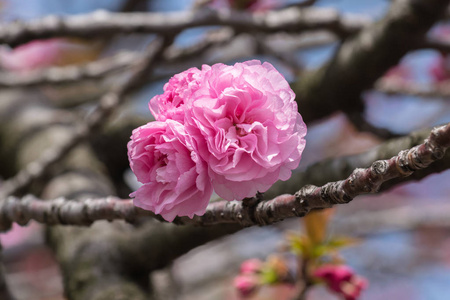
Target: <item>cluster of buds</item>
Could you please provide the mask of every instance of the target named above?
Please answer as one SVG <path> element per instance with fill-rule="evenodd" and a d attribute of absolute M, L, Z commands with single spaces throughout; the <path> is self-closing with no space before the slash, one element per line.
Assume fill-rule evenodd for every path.
<path fill-rule="evenodd" d="M 255 258 L 242 263 L 240 273 L 235 279 L 234 283 L 241 297 L 245 298 L 254 295 L 257 290 L 264 285 L 275 285 L 279 287 L 283 284 L 295 288 L 291 291 L 296 292 L 301 288 L 300 292 L 304 294 L 308 288 L 315 285 L 324 284 L 332 291 L 346 300 L 358 300 L 361 293 L 368 285 L 368 281 L 354 272 L 351 268 L 346 265 L 339 253 L 339 249 L 355 244 L 357 240 L 346 237 L 327 237 L 327 225 L 335 210 L 329 210 L 316 211 L 309 214 L 302 219 L 305 226 L 305 234 L 290 233 L 287 238 L 288 244 L 284 249 L 294 256 L 270 256 L 265 263 Z M 296 280 L 302 284 L 295 285 Z M 295 259 L 290 263 L 288 258 Z M 276 299 L 281 299 L 278 294 Z"/>
<path fill-rule="evenodd" d="M 260 274 L 262 270 L 263 264 L 262 260 L 256 259 L 250 259 L 245 261 L 241 265 L 240 269 L 240 273 L 234 280 L 234 285 L 237 290 L 242 297 L 246 297 L 251 295 L 260 287 L 261 283 Z"/>
<path fill-rule="evenodd" d="M 293 278 L 292 273 L 287 264 L 286 260 L 282 257 L 276 255 L 272 255 L 264 262 L 258 259 L 251 259 L 244 261 L 241 265 L 239 275 L 234 280 L 234 285 L 239 294 L 243 299 L 254 295 L 257 290 L 264 285 L 275 285 L 279 284 L 288 285 L 293 285 Z"/>
<path fill-rule="evenodd" d="M 313 277 L 326 284 L 329 289 L 334 292 L 342 296 L 346 300 L 354 300 L 358 299 L 362 290 L 368 287 L 368 281 L 364 278 L 355 274 L 353 270 L 349 267 L 345 265 L 339 265 L 327 264 L 319 267 L 312 272 Z"/>

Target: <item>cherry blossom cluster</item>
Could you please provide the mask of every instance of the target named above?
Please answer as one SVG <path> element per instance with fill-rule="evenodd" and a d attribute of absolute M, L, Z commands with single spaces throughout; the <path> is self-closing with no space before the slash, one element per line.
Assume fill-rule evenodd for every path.
<path fill-rule="evenodd" d="M 254 60 L 232 65 L 216 64 L 212 66 L 204 65 L 201 70 L 192 68 L 174 76 L 164 85 L 164 93 L 156 96 L 150 100 L 149 107 L 156 120 L 134 130 L 128 145 L 128 155 L 131 168 L 143 185 L 131 195 L 136 206 L 159 214 L 168 221 L 172 221 L 177 216 L 203 215 L 213 191 L 226 200 L 240 200 L 265 191 L 278 180 L 287 180 L 291 175 L 291 171 L 298 166 L 305 143 L 306 127 L 298 111 L 294 93 L 285 79 L 271 64 Z"/>

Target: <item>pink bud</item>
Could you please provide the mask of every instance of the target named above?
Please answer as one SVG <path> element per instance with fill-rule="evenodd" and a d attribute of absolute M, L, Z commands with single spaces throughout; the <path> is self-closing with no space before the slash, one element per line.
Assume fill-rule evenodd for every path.
<path fill-rule="evenodd" d="M 258 279 L 256 276 L 250 275 L 240 275 L 234 278 L 234 286 L 242 297 L 246 297 L 250 296 L 253 292 L 255 292 L 259 285 Z"/>
<path fill-rule="evenodd" d="M 257 259 L 250 259 L 245 261 L 241 264 L 240 271 L 241 274 L 250 274 L 255 273 L 261 270 L 263 263 L 261 260 Z"/>
<path fill-rule="evenodd" d="M 368 284 L 366 279 L 355 274 L 352 269 L 345 265 L 333 265 L 324 265 L 318 268 L 313 272 L 313 276 L 320 279 L 324 281 L 330 290 L 342 295 L 346 300 L 355 300 L 359 298 L 360 294 L 363 289 L 367 288 Z"/>

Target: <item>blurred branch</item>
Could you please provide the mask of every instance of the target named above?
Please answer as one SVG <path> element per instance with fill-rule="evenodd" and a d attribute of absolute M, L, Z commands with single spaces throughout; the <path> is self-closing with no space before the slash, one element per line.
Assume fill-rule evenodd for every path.
<path fill-rule="evenodd" d="M 76 145 L 98 129 L 102 124 L 124 100 L 127 93 L 133 88 L 135 84 L 148 70 L 152 68 L 155 62 L 159 59 L 169 40 L 168 38 L 162 39 L 158 38 L 149 45 L 149 49 L 142 59 L 135 62 L 132 73 L 125 83 L 115 88 L 100 99 L 100 103 L 90 115 L 86 119 L 79 122 L 76 125 L 73 135 L 68 137 L 58 145 L 52 147 L 43 153 L 39 159 L 31 163 L 23 169 L 15 176 L 5 181 L 0 190 L 0 195 L 11 195 L 28 185 L 33 181 L 43 176 L 49 167 L 60 161 Z"/>
<path fill-rule="evenodd" d="M 299 74 L 304 68 L 303 66 L 295 56 L 293 53 L 288 53 L 282 52 L 277 49 L 268 43 L 266 41 L 266 36 L 256 36 L 255 39 L 257 46 L 257 52 L 271 56 L 277 59 L 281 62 L 295 74 Z"/>
<path fill-rule="evenodd" d="M 446 81 L 434 84 L 423 84 L 415 82 L 401 81 L 389 79 L 380 79 L 375 85 L 375 90 L 390 95 L 396 95 L 400 94 L 426 98 L 446 98 L 450 97 L 450 84 Z"/>
<path fill-rule="evenodd" d="M 147 33 L 170 34 L 189 28 L 204 26 L 228 26 L 241 31 L 257 31 L 268 32 L 287 31 L 302 32 L 300 31 L 322 29 L 331 31 L 340 36 L 347 36 L 357 31 L 363 26 L 369 23 L 368 19 L 362 18 L 342 17 L 337 10 L 320 8 L 307 8 L 301 9 L 293 7 L 264 14 L 252 14 L 245 12 L 235 12 L 231 14 L 227 12 L 204 9 L 172 13 L 116 13 L 100 11 L 84 15 L 66 16 L 62 17 L 50 16 L 42 19 L 25 22 L 16 22 L 3 25 L 0 29 L 0 43 L 16 45 L 37 39 L 43 39 L 58 36 L 66 36 L 88 38 L 99 36 L 103 37 L 120 33 Z"/>
<path fill-rule="evenodd" d="M 34 70 L 26 73 L 8 72 L 0 72 L 0 88 L 13 87 L 32 87 L 42 85 L 53 85 L 77 82 L 77 81 L 89 79 L 98 79 L 125 68 L 130 67 L 143 56 L 134 53 L 124 52 L 114 56 L 106 58 L 83 65 L 79 66 L 53 67 L 41 70 Z"/>
<path fill-rule="evenodd" d="M 313 209 L 330 207 L 334 205 L 347 203 L 359 195 L 378 192 L 383 183 L 395 178 L 410 176 L 416 170 L 425 169 L 433 162 L 444 157 L 445 152 L 450 145 L 450 124 L 433 129 L 424 143 L 410 149 L 401 151 L 398 155 L 386 160 L 377 160 L 367 169 L 355 169 L 347 179 L 328 183 L 319 187 L 311 185 L 306 185 L 293 195 L 284 194 L 267 201 L 260 201 L 256 197 L 253 205 L 249 205 L 244 201 L 220 201 L 209 203 L 204 216 L 196 216 L 192 219 L 185 217 L 177 217 L 173 223 L 180 224 L 192 224 L 205 226 L 223 223 L 237 223 L 243 226 L 260 225 L 268 225 L 290 217 L 301 217 Z M 51 225 L 58 224 L 89 225 L 96 220 L 103 220 L 124 219 L 132 222 L 141 216 L 153 216 L 153 213 L 138 208 L 133 206 L 132 200 L 122 200 L 113 198 L 91 199 L 80 201 L 70 201 L 59 199 L 43 202 L 31 196 L 20 199 L 13 198 L 0 202 L 0 223 L 2 229 L 8 229 L 12 221 L 24 225 L 31 219 Z"/>
<path fill-rule="evenodd" d="M 307 74 L 292 86 L 297 95 L 299 109 L 306 123 L 325 117 L 338 110 L 348 111 L 357 110 L 362 106 L 360 99 L 362 92 L 370 88 L 375 82 L 380 77 L 391 67 L 398 63 L 399 59 L 411 50 L 416 49 L 425 36 L 430 27 L 443 16 L 450 0 L 401 0 L 392 2 L 388 14 L 382 19 L 364 28 L 353 39 L 346 39 L 331 61 L 317 71 Z"/>
<path fill-rule="evenodd" d="M 317 1 L 318 0 L 305 0 L 300 2 L 289 4 L 285 7 L 297 7 L 301 8 L 313 6 Z"/>
<path fill-rule="evenodd" d="M 418 49 L 432 49 L 445 53 L 449 53 L 450 51 L 450 43 L 449 41 L 441 40 L 434 38 L 427 38 L 429 39 L 425 39 L 418 45 Z"/>
<path fill-rule="evenodd" d="M 92 79 L 99 79 L 127 68 L 131 68 L 135 65 L 139 65 L 139 62 L 144 59 L 144 55 L 131 52 L 122 52 L 122 53 L 83 65 L 75 66 L 57 67 L 53 67 L 41 70 L 34 70 L 26 73 L 8 72 L 0 72 L 0 88 L 25 87 L 32 87 L 44 85 L 53 85 L 73 83 L 83 80 Z M 234 36 L 234 31 L 227 29 L 211 31 L 200 41 L 194 45 L 182 48 L 174 46 L 167 47 L 163 55 L 164 61 L 158 61 L 154 64 L 171 63 L 188 60 L 194 57 L 201 55 L 212 47 L 221 45 L 230 41 Z M 147 76 L 136 79 L 133 85 L 135 87 L 143 84 L 143 80 L 146 82 Z"/>
<path fill-rule="evenodd" d="M 124 0 L 119 10 L 121 12 L 130 12 L 135 11 L 140 9 L 137 8 L 144 6 L 144 8 L 149 0 Z"/>
<path fill-rule="evenodd" d="M 215 46 L 220 46 L 224 44 L 229 43 L 236 35 L 235 31 L 229 28 L 222 28 L 218 30 L 213 30 L 208 32 L 204 35 L 200 41 L 191 46 L 188 46 L 183 48 L 177 47 L 173 45 L 167 48 L 167 49 L 164 53 L 164 59 L 171 63 L 183 60 L 188 60 L 192 58 L 204 54 L 208 50 Z"/>
<path fill-rule="evenodd" d="M 342 233 L 350 233 L 360 235 L 365 235 L 375 233 L 382 231 L 411 230 L 427 227 L 440 227 L 446 228 L 450 227 L 450 203 L 443 203 L 441 204 L 424 205 L 418 206 L 414 205 L 396 208 L 384 209 L 379 211 L 363 212 L 347 216 L 332 223 L 331 227 Z"/>
<path fill-rule="evenodd" d="M 346 112 L 346 116 L 355 127 L 355 128 L 361 132 L 368 132 L 379 138 L 384 140 L 393 138 L 401 136 L 399 134 L 395 134 L 387 129 L 377 127 L 368 122 L 363 115 L 365 113 L 358 111 L 348 111 L 350 112 Z"/>

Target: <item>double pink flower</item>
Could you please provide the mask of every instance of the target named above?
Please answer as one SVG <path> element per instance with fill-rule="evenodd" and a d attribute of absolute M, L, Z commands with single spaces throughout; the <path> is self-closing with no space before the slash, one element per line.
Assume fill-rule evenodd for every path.
<path fill-rule="evenodd" d="M 203 215 L 212 192 L 211 185 L 217 194 L 227 200 L 241 200 L 267 190 L 278 180 L 287 180 L 298 165 L 305 145 L 306 126 L 297 110 L 295 95 L 282 75 L 270 64 L 254 60 L 229 66 L 220 63 L 212 66 L 203 65 L 202 70 L 192 68 L 173 77 L 164 87 L 164 93 L 150 100 L 149 107 L 158 122 L 150 123 L 135 130 L 128 145 L 128 153 L 131 166 L 138 178 L 144 185 L 135 193 L 135 205 L 158 213 L 171 222 L 175 216 Z"/>

